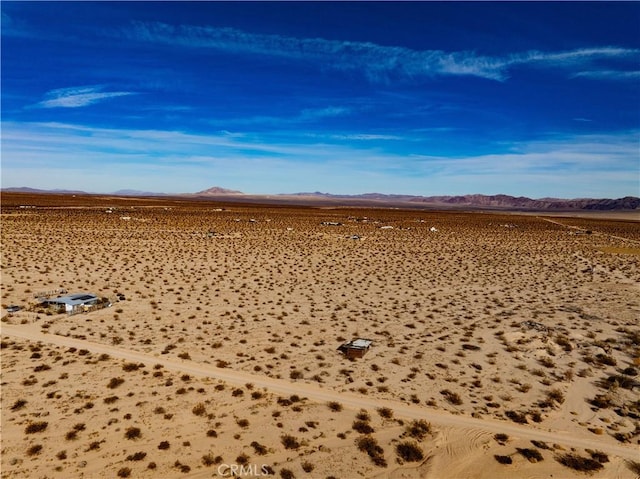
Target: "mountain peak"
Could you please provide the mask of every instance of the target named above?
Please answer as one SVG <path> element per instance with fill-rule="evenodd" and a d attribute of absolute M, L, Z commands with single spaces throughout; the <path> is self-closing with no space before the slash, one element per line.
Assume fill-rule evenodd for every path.
<path fill-rule="evenodd" d="M 218 186 L 215 186 L 204 190 L 194 193 L 194 195 L 199 196 L 208 196 L 229 195 L 241 195 L 245 193 L 235 190 L 226 189 Z"/>

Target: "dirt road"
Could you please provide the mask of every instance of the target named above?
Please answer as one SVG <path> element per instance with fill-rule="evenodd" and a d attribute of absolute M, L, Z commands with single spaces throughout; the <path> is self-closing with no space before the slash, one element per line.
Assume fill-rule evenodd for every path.
<path fill-rule="evenodd" d="M 494 433 L 503 433 L 523 439 L 549 442 L 571 447 L 595 449 L 609 454 L 636 461 L 640 460 L 640 448 L 636 445 L 622 445 L 586 436 L 578 436 L 561 431 L 546 430 L 490 419 L 481 419 L 434 410 L 397 401 L 383 400 L 333 390 L 313 384 L 277 379 L 185 360 L 178 360 L 98 343 L 40 332 L 38 324 L 16 325 L 1 324 L 0 334 L 4 337 L 13 337 L 65 347 L 74 347 L 87 350 L 97 354 L 105 353 L 113 357 L 149 365 L 160 364 L 168 369 L 203 377 L 218 379 L 234 385 L 243 385 L 251 382 L 255 387 L 263 387 L 273 393 L 287 395 L 296 394 L 318 402 L 336 401 L 347 407 L 356 409 L 388 407 L 393 410 L 395 416 L 410 419 L 424 419 L 435 426 L 474 429 Z"/>
<path fill-rule="evenodd" d="M 559 221 L 548 218 L 537 216 L 537 218 L 541 219 L 550 223 L 558 225 L 572 230 L 579 231 L 583 230 L 583 228 L 579 226 L 569 225 L 563 223 Z M 640 241 L 620 236 L 618 236 L 606 233 L 598 232 L 594 232 L 590 233 L 596 236 L 600 235 L 601 236 L 607 236 L 607 237 L 625 241 L 630 242 L 637 244 L 640 244 Z"/>

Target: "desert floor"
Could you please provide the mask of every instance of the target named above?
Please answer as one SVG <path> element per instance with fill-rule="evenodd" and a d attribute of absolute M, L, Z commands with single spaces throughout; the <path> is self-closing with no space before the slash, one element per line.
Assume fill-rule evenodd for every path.
<path fill-rule="evenodd" d="M 382 478 L 488 478 L 581 477 L 632 478 L 640 475 L 640 375 L 640 219 L 448 211 L 243 205 L 190 200 L 2 194 L 2 306 L 19 305 L 22 311 L 2 315 L 2 443 L 1 474 L 2 478 L 141 477 L 239 477 Z M 77 315 L 53 314 L 40 306 L 35 296 L 61 291 L 91 293 L 110 299 L 111 307 Z M 374 340 L 365 357 L 348 361 L 336 348 L 356 336 Z"/>

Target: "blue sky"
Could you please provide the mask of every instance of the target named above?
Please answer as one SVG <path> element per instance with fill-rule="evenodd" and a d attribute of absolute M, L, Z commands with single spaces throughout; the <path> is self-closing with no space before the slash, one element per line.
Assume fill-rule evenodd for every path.
<path fill-rule="evenodd" d="M 371 192 L 425 195 L 481 193 L 567 198 L 640 196 L 640 2 L 584 2 L 280 2 L 2 2 L 2 187 L 24 186 L 109 192 L 124 188 L 171 193 L 194 192 L 216 185 L 256 195 L 316 191 L 347 195 Z"/>

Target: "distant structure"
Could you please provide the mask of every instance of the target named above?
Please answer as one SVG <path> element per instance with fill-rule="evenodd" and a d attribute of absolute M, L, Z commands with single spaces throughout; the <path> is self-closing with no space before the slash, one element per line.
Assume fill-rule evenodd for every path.
<path fill-rule="evenodd" d="M 343 344 L 337 349 L 340 351 L 349 359 L 362 358 L 370 348 L 373 342 L 374 341 L 367 339 L 359 338 Z"/>
<path fill-rule="evenodd" d="M 53 306 L 59 309 L 65 308 L 64 309 L 66 313 L 71 314 L 87 310 L 91 307 L 99 304 L 101 301 L 99 297 L 90 293 L 77 293 L 70 295 L 47 299 L 43 301 L 43 305 Z"/>

